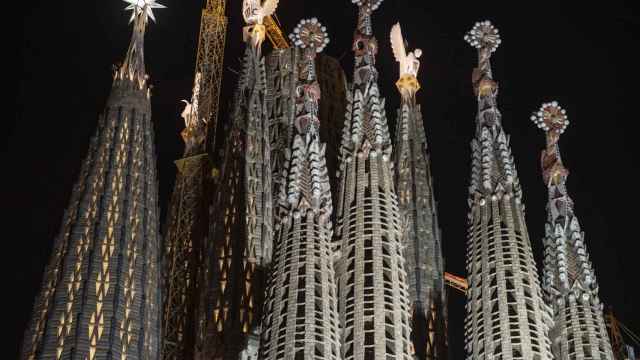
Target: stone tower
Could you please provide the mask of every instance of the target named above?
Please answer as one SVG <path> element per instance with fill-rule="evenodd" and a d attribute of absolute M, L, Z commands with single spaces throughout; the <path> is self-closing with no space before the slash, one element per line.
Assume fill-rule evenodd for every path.
<path fill-rule="evenodd" d="M 447 359 L 446 303 L 443 278 L 444 268 L 441 245 L 441 234 L 438 224 L 436 205 L 433 188 L 427 142 L 420 106 L 416 102 L 416 93 L 420 87 L 417 77 L 419 63 L 420 49 L 407 53 L 399 24 L 392 28 L 391 36 L 392 48 L 397 60 L 400 64 L 400 78 L 396 84 L 401 96 L 401 106 L 397 113 L 395 158 L 397 191 L 401 215 L 406 221 L 406 233 L 404 237 L 404 251 L 412 316 L 412 340 L 417 359 Z"/>
<path fill-rule="evenodd" d="M 295 46 L 302 50 L 299 65 L 295 108 L 296 118 L 293 125 L 294 134 L 286 152 L 283 170 L 284 185 L 279 190 L 278 204 L 279 208 L 276 225 L 275 248 L 268 282 L 262 326 L 261 359 L 267 360 L 286 359 L 339 359 L 339 346 L 338 323 L 335 277 L 331 244 L 332 230 L 331 220 L 332 206 L 329 178 L 325 157 L 325 146 L 320 141 L 319 104 L 320 88 L 315 71 L 315 55 L 322 50 L 328 41 L 324 27 L 315 19 L 301 21 L 291 37 Z"/>
<path fill-rule="evenodd" d="M 144 64 L 144 35 L 149 16 L 153 19 L 152 9 L 164 7 L 153 0 L 127 0 L 130 4 L 126 10 L 132 10 L 133 34 L 123 65 L 115 72 L 110 96 L 93 138 L 63 219 L 61 231 L 55 241 L 51 258 L 45 272 L 41 291 L 36 300 L 31 321 L 26 332 L 21 355 L 21 359 L 104 359 L 108 358 L 147 359 L 159 359 L 161 312 L 159 255 L 160 245 L 158 214 L 158 190 L 153 125 L 151 121 L 150 90 Z"/>
<path fill-rule="evenodd" d="M 553 354 L 556 360 L 582 359 L 614 360 L 604 321 L 602 305 L 599 299 L 596 278 L 587 251 L 583 233 L 578 220 L 573 211 L 573 202 L 567 193 L 566 182 L 569 172 L 562 163 L 558 142 L 569 123 L 566 113 L 556 102 L 544 103 L 540 110 L 532 115 L 531 119 L 546 133 L 546 149 L 542 151 L 541 162 L 544 181 L 548 188 L 547 221 L 544 240 L 545 252 L 543 286 L 547 301 L 553 309 L 554 325 L 550 333 Z"/>
<path fill-rule="evenodd" d="M 378 74 L 374 63 L 379 46 L 372 33 L 371 14 L 381 5 L 382 0 L 354 0 L 359 9 L 358 22 L 354 36 L 353 47 L 355 58 L 353 81 L 347 92 L 347 108 L 340 149 L 336 244 L 337 260 L 335 267 L 339 290 L 339 310 L 341 326 L 342 358 L 363 360 L 392 358 L 406 360 L 411 359 L 408 289 L 402 247 L 400 216 L 393 178 L 392 147 L 384 107 L 377 83 Z"/>
<path fill-rule="evenodd" d="M 206 249 L 205 258 L 206 268 L 203 283 L 210 284 L 202 293 L 201 313 L 207 316 L 206 334 L 198 345 L 197 359 L 257 359 L 261 315 L 265 285 L 265 271 L 271 261 L 272 243 L 272 196 L 269 124 L 266 109 L 266 80 L 265 63 L 260 50 L 265 37 L 265 27 L 257 14 L 267 16 L 276 9 L 252 8 L 261 6 L 253 0 L 246 0 L 244 38 L 246 45 L 242 67 L 230 116 L 230 133 L 227 137 L 220 177 L 217 183 L 216 196 L 210 215 L 210 246 Z M 275 3 L 271 0 L 264 5 Z"/>
<path fill-rule="evenodd" d="M 501 123 L 501 115 L 497 107 L 498 86 L 492 76 L 490 57 L 500 43 L 498 32 L 489 21 L 477 23 L 465 38 L 474 47 L 478 49 L 479 63 L 472 76 L 474 91 L 478 101 L 475 137 L 471 142 L 472 154 L 471 181 L 468 201 L 470 205 L 467 256 L 468 285 L 465 326 L 465 347 L 467 359 L 552 359 L 548 333 L 551 320 L 548 306 L 544 303 L 524 217 L 524 207 L 522 201 L 522 192 L 508 140 Z"/>

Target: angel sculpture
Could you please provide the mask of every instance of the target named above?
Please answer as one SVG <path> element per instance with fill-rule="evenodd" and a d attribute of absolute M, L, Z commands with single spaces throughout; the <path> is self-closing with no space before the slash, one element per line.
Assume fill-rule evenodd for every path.
<path fill-rule="evenodd" d="M 189 101 L 185 100 L 180 100 L 185 103 L 185 107 L 181 114 L 181 116 L 185 122 L 185 126 L 187 129 L 191 129 L 197 126 L 197 115 L 193 110 L 193 106 Z"/>
<path fill-rule="evenodd" d="M 195 76 L 194 83 L 193 93 L 192 98 L 192 103 L 187 100 L 181 100 L 185 103 L 185 107 L 181 114 L 181 116 L 185 123 L 185 127 L 188 129 L 193 129 L 199 126 L 198 117 L 198 101 L 200 93 L 200 87 L 201 73 L 197 72 Z"/>
<path fill-rule="evenodd" d="M 409 76 L 417 79 L 417 75 L 420 65 L 420 61 L 418 60 L 423 52 L 419 48 L 407 54 L 406 49 L 405 41 L 402 35 L 400 24 L 396 23 L 392 28 L 390 36 L 393 53 L 396 61 L 400 63 L 400 78 Z"/>
<path fill-rule="evenodd" d="M 256 24 L 261 25 L 263 24 L 263 20 L 264 18 L 272 15 L 275 11 L 278 5 L 279 0 L 265 0 L 263 4 L 261 4 L 261 0 L 243 0 L 243 16 L 246 23 L 252 25 Z"/>

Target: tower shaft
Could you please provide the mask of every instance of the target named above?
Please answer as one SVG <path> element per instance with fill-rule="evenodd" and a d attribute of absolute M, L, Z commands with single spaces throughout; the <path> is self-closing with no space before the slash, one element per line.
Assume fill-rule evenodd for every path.
<path fill-rule="evenodd" d="M 371 32 L 371 13 L 381 1 L 358 1 L 360 14 L 353 44 L 355 55 L 354 78 L 347 95 L 348 101 L 340 153 L 336 248 L 339 258 L 335 266 L 339 290 L 339 311 L 342 330 L 342 357 L 357 359 L 409 359 L 411 355 L 409 335 L 409 305 L 407 283 L 401 244 L 400 217 L 394 183 L 391 156 L 392 148 L 384 108 L 384 102 L 380 97 L 377 81 L 378 74 L 375 65 L 377 43 Z"/>
<path fill-rule="evenodd" d="M 447 359 L 446 303 L 443 278 L 444 270 L 440 235 L 427 147 L 427 141 L 420 107 L 415 104 L 415 97 L 404 99 L 398 112 L 396 152 L 396 174 L 400 211 L 402 216 L 407 222 L 406 234 L 404 239 L 404 251 L 412 312 L 412 339 L 418 359 Z"/>
<path fill-rule="evenodd" d="M 130 47 L 122 67 L 116 71 L 110 96 L 94 136 L 63 220 L 62 228 L 56 240 L 50 262 L 46 269 L 42 289 L 35 303 L 32 321 L 25 335 L 21 359 L 104 359 L 109 356 L 131 359 L 156 359 L 159 355 L 160 338 L 159 243 L 157 187 L 153 126 L 151 121 L 150 96 L 144 65 L 143 44 L 147 13 L 146 5 L 143 10 L 134 9 L 134 29 Z"/>
<path fill-rule="evenodd" d="M 491 53 L 498 45 L 497 32 L 489 22 L 477 23 L 467 39 L 479 49 L 479 64 L 473 74 L 474 89 L 478 100 L 478 111 L 475 137 L 472 141 L 472 167 L 468 201 L 470 205 L 467 256 L 468 286 L 465 325 L 465 347 L 467 359 L 548 359 L 552 358 L 548 333 L 550 318 L 548 307 L 544 303 L 524 217 L 522 194 L 508 140 L 501 124 L 501 117 L 496 100 L 498 88 L 492 77 L 490 59 Z"/>

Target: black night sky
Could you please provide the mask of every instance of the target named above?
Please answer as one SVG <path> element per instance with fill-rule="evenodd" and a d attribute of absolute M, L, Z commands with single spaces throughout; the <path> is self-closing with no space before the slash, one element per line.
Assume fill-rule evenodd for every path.
<path fill-rule="evenodd" d="M 470 156 L 476 106 L 471 86 L 471 72 L 476 63 L 476 52 L 463 41 L 463 34 L 478 20 L 490 19 L 500 30 L 503 42 L 493 57 L 494 76 L 500 83 L 499 103 L 506 132 L 511 135 L 511 143 L 525 197 L 527 223 L 536 258 L 540 262 L 547 196 L 541 177 L 539 159 L 545 136 L 528 118 L 544 101 L 557 100 L 567 111 L 571 124 L 561 139 L 564 163 L 571 171 L 568 186 L 584 231 L 600 286 L 601 301 L 614 307 L 617 317 L 636 333 L 640 333 L 638 205 L 640 201 L 638 186 L 638 101 L 639 71 L 636 51 L 640 34 L 640 13 L 631 7 L 607 2 L 597 8 L 586 3 L 554 5 L 537 2 L 509 2 L 485 1 L 482 6 L 467 2 L 387 0 L 374 15 L 374 31 L 381 45 L 377 63 L 388 116 L 392 122 L 400 99 L 394 85 L 398 72 L 387 37 L 392 24 L 399 20 L 411 47 L 420 47 L 423 51 L 418 100 L 422 106 L 432 157 L 432 165 L 447 271 L 464 276 L 464 265 Z M 14 95 L 15 115 L 5 116 L 1 145 L 3 163 L 2 190 L 4 255 L 10 285 L 3 287 L 9 334 L 6 358 L 15 358 L 65 206 L 110 89 L 112 65 L 123 58 L 131 32 L 122 0 L 80 1 L 21 1 L 23 22 L 11 36 L 18 39 L 18 66 L 3 71 L 18 79 L 17 90 L 5 85 Z M 202 0 L 159 0 L 170 8 L 154 11 L 159 23 L 150 25 L 146 39 L 146 64 L 154 87 L 152 100 L 155 126 L 163 219 L 175 172 L 173 161 L 182 154 L 180 100 L 190 98 Z M 332 41 L 324 52 L 340 59 L 349 79 L 353 60 L 351 44 L 357 9 L 347 0 L 281 0 L 277 14 L 287 34 L 302 17 L 316 17 L 327 27 Z M 239 63 L 241 44 L 240 0 L 234 0 L 227 11 L 230 19 L 222 98 L 223 111 L 227 108 Z M 449 291 L 449 335 L 453 359 L 462 359 L 464 299 L 458 292 Z"/>

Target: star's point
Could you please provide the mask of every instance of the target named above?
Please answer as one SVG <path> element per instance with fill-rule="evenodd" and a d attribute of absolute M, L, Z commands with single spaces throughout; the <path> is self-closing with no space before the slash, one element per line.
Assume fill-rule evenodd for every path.
<path fill-rule="evenodd" d="M 155 17 L 153 13 L 153 9 L 163 9 L 167 7 L 156 2 L 156 0 L 122 0 L 129 4 L 124 10 L 132 10 L 132 15 L 130 21 L 131 23 L 135 18 L 135 16 L 143 12 L 145 13 L 146 18 L 151 18 L 154 22 L 156 21 Z"/>

